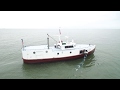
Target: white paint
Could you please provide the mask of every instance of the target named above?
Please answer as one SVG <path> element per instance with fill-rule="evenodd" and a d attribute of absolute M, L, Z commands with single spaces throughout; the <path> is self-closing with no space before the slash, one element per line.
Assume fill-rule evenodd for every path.
<path fill-rule="evenodd" d="M 31 46 L 30 48 L 25 47 L 27 48 L 24 48 L 24 50 L 22 50 L 22 55 L 24 59 L 30 59 L 28 60 L 33 59 L 45 59 L 56 58 L 67 57 L 71 56 L 80 55 L 80 50 L 85 50 L 83 49 L 88 50 L 88 52 L 92 51 L 95 47 L 95 45 L 90 45 L 90 46 L 86 44 L 87 45 L 83 44 L 77 44 L 74 48 L 62 50 L 63 49 L 57 49 L 53 47 L 50 47 L 50 49 L 47 49 L 47 47 L 42 49 L 39 49 L 39 47 L 43 47 L 44 46 L 39 46 L 38 48 L 38 45 L 36 49 L 35 46 Z M 35 54 L 32 53 L 35 52 Z M 47 54 L 46 52 L 47 50 Z M 57 54 L 58 53 L 60 54 Z"/>
<path fill-rule="evenodd" d="M 23 59 L 29 60 L 38 59 L 49 59 L 58 58 L 67 57 L 74 56 L 78 55 L 85 54 L 85 52 L 81 53 L 79 52 L 82 50 L 84 50 L 88 52 L 93 51 L 91 50 L 95 49 L 96 46 L 95 45 L 83 44 L 76 44 L 73 39 L 71 42 L 67 42 L 67 40 L 65 41 L 61 41 L 61 39 L 62 38 L 58 37 L 59 38 L 59 42 L 56 44 L 53 45 L 55 46 L 49 47 L 49 48 L 48 50 L 48 45 L 32 46 L 23 47 L 22 50 L 22 55 Z"/>

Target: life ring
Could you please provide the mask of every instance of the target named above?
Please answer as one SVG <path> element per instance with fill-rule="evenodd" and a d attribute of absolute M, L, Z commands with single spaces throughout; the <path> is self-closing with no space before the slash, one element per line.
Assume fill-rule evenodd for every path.
<path fill-rule="evenodd" d="M 59 45 L 56 46 L 59 48 L 61 48 L 61 46 Z"/>

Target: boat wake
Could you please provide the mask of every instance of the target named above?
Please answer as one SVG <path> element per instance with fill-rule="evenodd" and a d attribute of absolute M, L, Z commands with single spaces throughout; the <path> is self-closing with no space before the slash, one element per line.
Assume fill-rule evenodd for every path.
<path fill-rule="evenodd" d="M 14 61 L 12 62 L 6 63 L 2 63 L 0 66 L 4 66 L 16 63 L 19 61 Z"/>
<path fill-rule="evenodd" d="M 89 56 L 85 55 L 83 59 L 79 64 L 78 66 L 77 64 L 77 68 L 74 69 L 77 71 L 81 68 L 84 67 L 85 68 L 86 67 L 90 67 L 96 64 L 95 63 L 94 60 L 95 62 L 94 57 L 96 56 L 93 55 Z"/>

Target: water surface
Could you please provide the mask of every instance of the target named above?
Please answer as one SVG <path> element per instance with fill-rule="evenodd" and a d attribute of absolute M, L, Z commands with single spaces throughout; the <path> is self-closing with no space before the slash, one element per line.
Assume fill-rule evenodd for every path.
<path fill-rule="evenodd" d="M 1 47 L 0 54 L 0 78 L 3 79 L 119 79 L 120 77 L 120 48 L 119 50 L 120 42 L 120 38 L 119 33 L 120 35 L 120 30 L 118 29 L 96 29 L 92 30 L 84 29 L 86 30 L 80 29 L 75 30 L 73 29 L 61 29 L 61 35 L 64 36 L 69 36 L 69 40 L 75 39 L 73 40 L 77 43 L 86 44 L 94 44 L 96 45 L 96 49 L 94 53 L 86 58 L 87 59 L 81 58 L 76 60 L 70 61 L 64 61 L 47 63 L 35 64 L 24 64 L 22 58 L 21 49 L 22 45 L 21 40 L 22 38 L 24 41 L 24 45 L 28 46 L 31 45 L 36 45 L 47 44 L 47 33 L 55 38 L 56 37 L 52 35 L 60 34 L 58 29 L 34 29 L 36 30 L 30 29 L 0 29 L 0 49 Z M 50 39 L 50 44 L 51 46 L 55 43 L 54 40 Z M 64 37 L 61 38 L 64 39 Z"/>

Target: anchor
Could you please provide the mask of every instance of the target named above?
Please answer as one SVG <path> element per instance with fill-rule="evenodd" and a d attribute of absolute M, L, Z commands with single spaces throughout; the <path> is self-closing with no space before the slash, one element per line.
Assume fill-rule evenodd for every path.
<path fill-rule="evenodd" d="M 87 57 L 88 51 L 86 50 L 84 50 L 84 59 Z"/>

